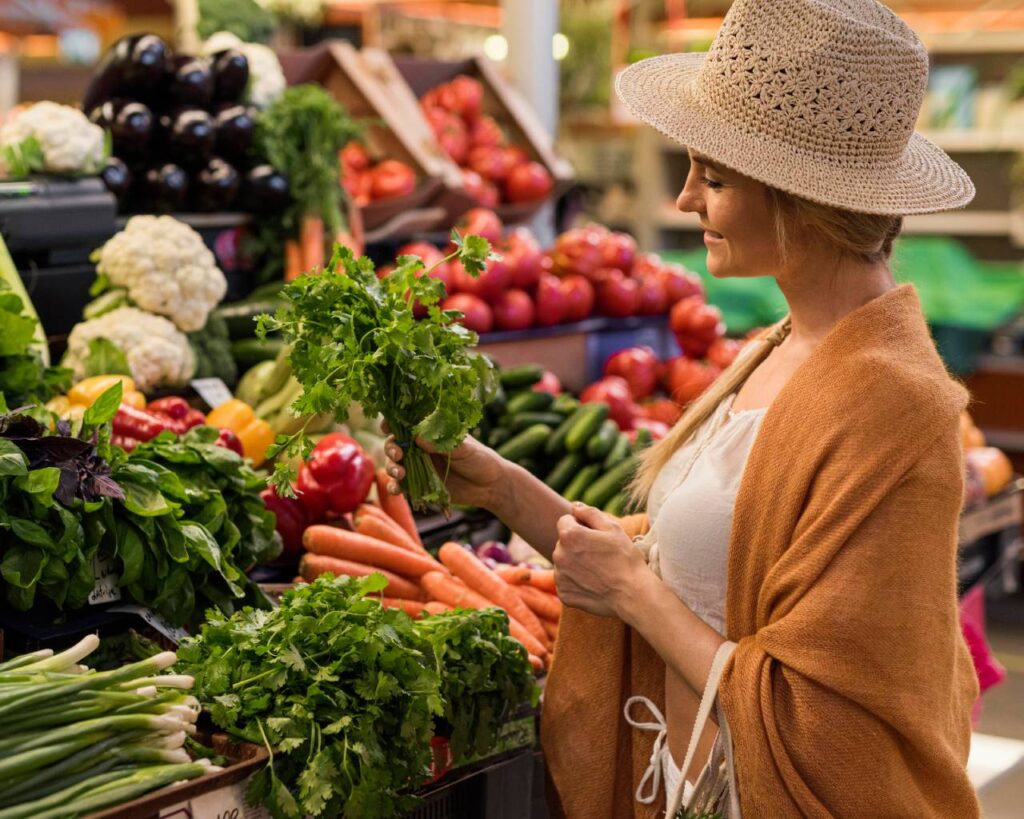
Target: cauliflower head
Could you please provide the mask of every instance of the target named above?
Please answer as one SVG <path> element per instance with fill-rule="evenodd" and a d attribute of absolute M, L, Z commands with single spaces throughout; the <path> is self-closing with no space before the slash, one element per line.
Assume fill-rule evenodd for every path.
<path fill-rule="evenodd" d="M 21 111 L 0 128 L 0 146 L 19 153 L 25 140 L 34 137 L 38 143 L 42 154 L 42 167 L 37 169 L 58 174 L 98 174 L 106 160 L 105 135 L 103 129 L 91 122 L 79 109 L 44 100 L 34 104 Z"/>
<path fill-rule="evenodd" d="M 271 48 L 261 44 L 244 42 L 231 32 L 217 32 L 204 42 L 202 49 L 204 54 L 208 56 L 223 50 L 230 49 L 238 50 L 246 57 L 249 67 L 249 82 L 246 91 L 246 98 L 249 103 L 263 110 L 283 95 L 287 85 L 283 70 L 277 56 Z"/>
<path fill-rule="evenodd" d="M 179 329 L 189 333 L 200 330 L 206 323 L 209 314 L 227 292 L 227 281 L 216 264 L 214 256 L 194 229 L 170 216 L 144 216 L 131 217 L 124 229 L 109 240 L 98 252 L 97 271 L 106 276 L 112 286 L 126 288 L 129 299 L 137 306 L 150 312 L 169 317 Z"/>
<path fill-rule="evenodd" d="M 71 331 L 63 364 L 72 369 L 76 380 L 83 378 L 91 339 L 105 338 L 125 353 L 137 389 L 148 391 L 160 386 L 181 386 L 188 382 L 195 370 L 195 357 L 187 338 L 167 319 L 133 307 L 121 307 L 94 319 L 77 324 Z"/>

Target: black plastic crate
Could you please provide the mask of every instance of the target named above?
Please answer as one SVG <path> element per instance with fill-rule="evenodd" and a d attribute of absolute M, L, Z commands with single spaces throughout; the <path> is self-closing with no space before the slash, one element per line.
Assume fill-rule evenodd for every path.
<path fill-rule="evenodd" d="M 422 802 L 412 811 L 406 814 L 404 819 L 530 819 L 533 797 L 535 753 L 533 748 L 526 748 L 506 756 L 457 771 L 422 793 Z"/>

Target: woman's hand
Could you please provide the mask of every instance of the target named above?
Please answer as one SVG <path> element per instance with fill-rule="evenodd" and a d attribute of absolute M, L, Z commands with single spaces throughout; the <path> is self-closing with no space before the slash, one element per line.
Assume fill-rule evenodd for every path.
<path fill-rule="evenodd" d="M 429 453 L 455 504 L 491 509 L 496 491 L 502 484 L 505 461 L 492 450 L 468 435 L 465 440 L 449 454 L 442 454 L 422 439 L 417 439 L 416 444 Z M 404 454 L 392 435 L 385 442 L 386 470 L 391 479 L 388 484 L 388 493 L 395 495 L 401 494 L 400 482 L 405 478 L 405 471 L 400 462 Z M 389 432 L 386 425 L 382 425 L 383 432 Z"/>
<path fill-rule="evenodd" d="M 643 557 L 616 519 L 592 507 L 577 502 L 572 504 L 572 513 L 559 518 L 557 525 L 559 540 L 553 555 L 558 595 L 565 604 L 601 616 L 622 616 L 623 605 L 639 587 L 640 581 L 649 570 Z"/>

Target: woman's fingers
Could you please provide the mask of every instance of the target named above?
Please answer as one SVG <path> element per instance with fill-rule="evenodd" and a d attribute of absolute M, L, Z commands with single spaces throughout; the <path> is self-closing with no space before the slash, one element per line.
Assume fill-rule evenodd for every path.
<path fill-rule="evenodd" d="M 386 489 L 389 495 L 395 496 L 400 495 L 402 492 L 401 488 L 396 480 L 392 480 L 387 482 Z"/>
<path fill-rule="evenodd" d="M 394 441 L 394 437 L 390 435 L 387 439 L 384 446 L 385 454 L 388 459 L 396 464 L 402 460 L 404 454 L 400 446 Z"/>
<path fill-rule="evenodd" d="M 380 426 L 381 431 L 386 435 L 391 435 L 391 429 L 386 420 L 382 420 Z"/>

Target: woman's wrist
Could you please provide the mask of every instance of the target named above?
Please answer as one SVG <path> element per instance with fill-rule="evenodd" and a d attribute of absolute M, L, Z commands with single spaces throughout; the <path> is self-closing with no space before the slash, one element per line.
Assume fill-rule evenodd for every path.
<path fill-rule="evenodd" d="M 668 588 L 654 573 L 645 562 L 638 562 L 623 576 L 620 584 L 613 594 L 612 605 L 621 620 L 628 625 L 640 631 L 644 614 L 649 614 L 652 608 L 651 603 Z"/>

